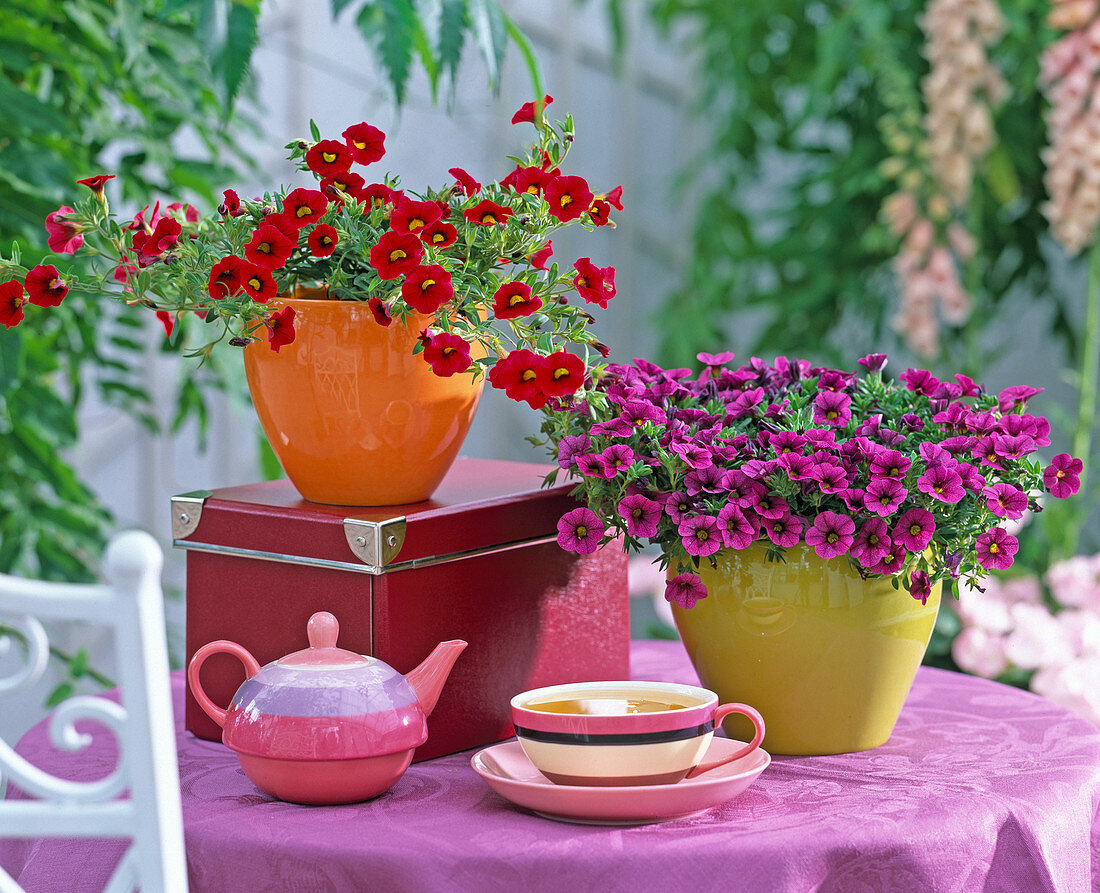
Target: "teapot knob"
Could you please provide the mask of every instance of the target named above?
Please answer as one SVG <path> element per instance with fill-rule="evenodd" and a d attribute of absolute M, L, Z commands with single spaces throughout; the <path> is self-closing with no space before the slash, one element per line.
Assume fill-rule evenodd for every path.
<path fill-rule="evenodd" d="M 311 648 L 335 648 L 338 637 L 339 626 L 335 616 L 328 612 L 317 612 L 311 616 L 307 624 L 307 637 Z"/>

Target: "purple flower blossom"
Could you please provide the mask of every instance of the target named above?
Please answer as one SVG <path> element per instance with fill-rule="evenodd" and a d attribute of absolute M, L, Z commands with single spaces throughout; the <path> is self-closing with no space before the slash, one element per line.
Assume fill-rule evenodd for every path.
<path fill-rule="evenodd" d="M 961 435 L 944 439 L 939 445 L 953 456 L 968 455 L 978 441 L 978 438 L 970 435 Z"/>
<path fill-rule="evenodd" d="M 886 367 L 888 360 L 886 354 L 880 353 L 872 353 L 859 358 L 857 362 L 869 373 L 881 372 Z"/>
<path fill-rule="evenodd" d="M 1034 439 L 1027 435 L 1012 435 L 993 434 L 992 437 L 994 449 L 999 456 L 1005 459 L 1016 460 L 1036 450 L 1036 445 Z"/>
<path fill-rule="evenodd" d="M 635 454 L 631 448 L 625 445 L 613 445 L 602 451 L 597 457 L 599 461 L 602 475 L 606 479 L 610 480 L 620 473 L 629 469 L 635 458 Z"/>
<path fill-rule="evenodd" d="M 911 465 L 911 460 L 901 453 L 892 449 L 886 449 L 877 453 L 872 460 L 869 468 L 869 472 L 872 479 L 885 478 L 892 478 L 900 481 L 904 479 Z"/>
<path fill-rule="evenodd" d="M 837 492 L 837 496 L 842 500 L 850 511 L 855 512 L 861 512 L 865 507 L 865 494 L 863 490 L 858 488 L 847 488 Z"/>
<path fill-rule="evenodd" d="M 754 493 L 751 508 L 764 519 L 775 519 L 780 518 L 790 513 L 790 508 L 787 502 L 783 498 L 768 491 Z"/>
<path fill-rule="evenodd" d="M 731 351 L 725 351 L 717 354 L 713 354 L 701 352 L 696 355 L 697 360 L 704 365 L 714 367 L 720 367 L 725 365 L 732 361 L 735 357 L 735 353 Z"/>
<path fill-rule="evenodd" d="M 811 458 L 794 452 L 782 453 L 777 460 L 778 465 L 786 471 L 788 478 L 792 481 L 798 481 L 812 478 L 813 470 L 817 467 Z"/>
<path fill-rule="evenodd" d="M 891 539 L 893 544 L 913 552 L 922 552 L 928 545 L 936 529 L 936 523 L 933 515 L 927 509 L 916 507 L 904 513 L 897 521 L 891 533 Z"/>
<path fill-rule="evenodd" d="M 983 388 L 967 375 L 960 373 L 955 373 L 955 377 L 957 384 L 947 384 L 948 392 L 952 397 L 967 397 L 976 396 L 983 392 Z"/>
<path fill-rule="evenodd" d="M 881 517 L 888 517 L 894 513 L 908 495 L 908 491 L 900 481 L 890 478 L 879 478 L 871 481 L 866 488 L 865 492 L 864 503 L 868 510 Z"/>
<path fill-rule="evenodd" d="M 747 513 L 736 505 L 731 503 L 722 508 L 718 516 L 718 526 L 721 531 L 724 546 L 740 550 L 746 548 L 754 542 L 759 534 L 759 526 L 755 515 L 751 512 Z"/>
<path fill-rule="evenodd" d="M 686 518 L 679 523 L 677 531 L 681 538 L 684 549 L 691 555 L 699 557 L 709 556 L 720 549 L 723 543 L 723 537 L 716 518 L 708 515 L 698 515 Z"/>
<path fill-rule="evenodd" d="M 858 435 L 850 438 L 843 443 L 839 450 L 840 454 L 850 460 L 860 462 L 868 462 L 874 459 L 882 449 L 879 445 L 873 443 L 867 437 Z"/>
<path fill-rule="evenodd" d="M 972 413 L 966 423 L 967 429 L 972 433 L 980 437 L 990 434 L 997 430 L 999 425 L 997 420 L 991 412 Z"/>
<path fill-rule="evenodd" d="M 708 448 L 689 441 L 671 443 L 669 449 L 683 460 L 684 464 L 693 469 L 701 469 L 713 466 L 711 453 Z"/>
<path fill-rule="evenodd" d="M 783 547 L 793 547 L 800 541 L 803 525 L 801 519 L 793 515 L 788 514 L 778 518 L 765 520 L 762 524 L 764 530 L 768 537 L 775 545 Z"/>
<path fill-rule="evenodd" d="M 796 453 L 800 454 L 807 441 L 807 437 L 792 431 L 785 430 L 768 434 L 767 440 L 769 445 L 777 455 Z"/>
<path fill-rule="evenodd" d="M 711 465 L 706 467 L 689 472 L 684 479 L 684 485 L 688 495 L 697 495 L 704 492 L 715 494 L 721 492 L 723 488 L 722 484 L 723 474 L 717 467 Z"/>
<path fill-rule="evenodd" d="M 888 446 L 898 446 L 905 444 L 905 436 L 895 430 L 888 428 L 880 428 L 877 435 L 880 442 Z"/>
<path fill-rule="evenodd" d="M 1025 405 L 1030 398 L 1042 392 L 1045 389 L 1021 385 L 1004 388 L 998 395 L 998 408 L 1000 412 L 1005 413 Z"/>
<path fill-rule="evenodd" d="M 941 388 L 941 382 L 927 370 L 909 368 L 900 377 L 911 392 L 922 394 L 930 397 L 936 394 Z"/>
<path fill-rule="evenodd" d="M 818 383 L 819 391 L 844 391 L 849 387 L 854 377 L 853 374 L 837 370 L 828 370 L 821 373 Z"/>
<path fill-rule="evenodd" d="M 576 467 L 576 461 L 578 456 L 587 452 L 591 446 L 589 437 L 584 434 L 579 435 L 567 435 L 559 442 L 557 460 L 560 467 L 567 470 Z"/>
<path fill-rule="evenodd" d="M 741 393 L 727 405 L 727 410 L 735 419 L 743 417 L 752 413 L 753 409 L 760 404 L 764 397 L 764 392 L 763 388 L 755 388 Z"/>
<path fill-rule="evenodd" d="M 663 511 L 661 504 L 638 493 L 625 496 L 618 505 L 618 513 L 626 520 L 627 534 L 641 538 L 648 538 L 656 536 Z"/>
<path fill-rule="evenodd" d="M 819 557 L 827 560 L 847 553 L 853 542 L 853 535 L 856 525 L 850 517 L 829 511 L 824 511 L 817 515 L 812 526 L 806 530 L 805 539 L 806 543 L 812 546 Z"/>
<path fill-rule="evenodd" d="M 958 472 L 943 465 L 935 465 L 928 468 L 924 475 L 918 478 L 916 483 L 919 490 L 939 501 L 950 504 L 957 503 L 966 496 L 965 491 L 962 485 L 962 480 Z"/>
<path fill-rule="evenodd" d="M 911 431 L 922 431 L 925 427 L 925 422 L 918 415 L 911 413 L 906 413 L 901 418 L 901 423 Z"/>
<path fill-rule="evenodd" d="M 1044 487 L 1056 498 L 1067 498 L 1077 493 L 1080 489 L 1080 474 L 1083 469 L 1083 463 L 1081 459 L 1076 459 L 1066 453 L 1060 453 L 1054 457 L 1051 463 L 1043 472 Z"/>
<path fill-rule="evenodd" d="M 818 482 L 820 490 L 825 493 L 836 493 L 846 488 L 848 483 L 848 477 L 843 467 L 837 463 L 823 463 L 814 467 L 813 478 Z"/>
<path fill-rule="evenodd" d="M 774 471 L 777 467 L 777 460 L 762 460 L 754 459 L 743 463 L 742 470 L 746 476 L 757 480 L 761 480 Z"/>
<path fill-rule="evenodd" d="M 957 460 L 943 447 L 939 444 L 928 442 L 922 442 L 919 446 L 918 450 L 920 455 L 925 461 L 928 469 L 938 466 L 943 466 L 953 469 L 957 464 Z"/>
<path fill-rule="evenodd" d="M 667 600 L 684 609 L 693 608 L 697 601 L 707 596 L 707 591 L 701 580 L 697 575 L 690 573 L 681 573 L 671 578 L 667 581 L 664 595 Z"/>
<path fill-rule="evenodd" d="M 976 493 L 982 491 L 985 487 L 987 482 L 985 478 L 976 467 L 968 463 L 960 462 L 955 470 L 959 473 L 963 485 L 966 489 Z"/>
<path fill-rule="evenodd" d="M 983 494 L 986 498 L 986 505 L 990 512 L 999 517 L 1015 520 L 1021 518 L 1028 505 L 1028 498 L 1026 493 L 1016 487 L 1006 483 L 1000 482 L 984 489 Z"/>
<path fill-rule="evenodd" d="M 834 391 L 821 391 L 814 398 L 813 420 L 815 424 L 825 424 L 837 427 L 845 426 L 851 419 L 850 407 L 851 403 L 851 397 L 845 393 Z"/>
<path fill-rule="evenodd" d="M 854 539 L 850 549 L 851 554 L 864 568 L 869 568 L 881 561 L 891 551 L 892 543 L 888 535 L 888 527 L 886 521 L 880 518 L 872 518 L 865 521 Z"/>
<path fill-rule="evenodd" d="M 907 551 L 895 543 L 891 547 L 891 551 L 882 558 L 882 560 L 873 566 L 868 568 L 869 572 L 877 574 L 892 575 L 896 574 L 900 571 L 908 557 Z"/>
<path fill-rule="evenodd" d="M 1049 432 L 1051 427 L 1047 419 L 1024 414 L 1018 415 L 1013 414 L 1002 417 L 998 423 L 999 432 L 1010 436 L 1023 435 L 1029 436 L 1034 440 L 1036 447 L 1050 446 Z"/>
<path fill-rule="evenodd" d="M 576 468 L 583 474 L 587 476 L 598 477 L 604 477 L 604 469 L 602 458 L 599 454 L 586 453 L 576 456 L 575 463 Z"/>
<path fill-rule="evenodd" d="M 662 501 L 665 512 L 675 524 L 679 524 L 692 508 L 692 501 L 684 492 L 674 492 L 664 497 Z"/>
<path fill-rule="evenodd" d="M 557 541 L 562 549 L 582 554 L 595 552 L 605 531 L 604 525 L 596 514 L 590 510 L 582 507 L 573 510 L 560 518 L 557 525 L 558 533 Z"/>
<path fill-rule="evenodd" d="M 924 606 L 931 594 L 931 585 L 930 580 L 926 572 L 922 571 L 915 571 L 910 575 L 909 588 L 909 593 L 913 599 L 920 601 Z"/>
<path fill-rule="evenodd" d="M 1003 470 L 1004 466 L 1000 461 L 1000 457 L 994 444 L 992 436 L 988 435 L 979 438 L 973 447 L 971 453 L 972 457 L 979 460 L 982 465 L 993 468 L 997 470 Z"/>
<path fill-rule="evenodd" d="M 1014 557 L 1019 547 L 1018 540 L 999 527 L 994 527 L 981 534 L 977 539 L 975 546 L 978 562 L 984 569 L 1005 570 L 1013 564 Z"/>
<path fill-rule="evenodd" d="M 952 430 L 960 431 L 965 429 L 971 413 L 970 409 L 963 403 L 951 403 L 944 411 L 934 414 L 932 421 Z"/>

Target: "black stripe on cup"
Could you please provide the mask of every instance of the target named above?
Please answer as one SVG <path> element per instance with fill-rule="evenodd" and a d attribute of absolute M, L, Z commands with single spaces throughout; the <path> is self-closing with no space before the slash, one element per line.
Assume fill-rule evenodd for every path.
<path fill-rule="evenodd" d="M 709 720 L 699 726 L 682 729 L 641 733 L 597 734 L 554 732 L 535 730 L 515 725 L 517 736 L 540 742 L 563 744 L 602 745 L 630 745 L 663 743 L 691 739 L 714 731 L 714 722 Z"/>

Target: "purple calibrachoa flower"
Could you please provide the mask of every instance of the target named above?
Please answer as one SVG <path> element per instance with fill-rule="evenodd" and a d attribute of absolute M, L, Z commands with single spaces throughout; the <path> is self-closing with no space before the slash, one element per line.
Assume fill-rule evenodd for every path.
<path fill-rule="evenodd" d="M 886 354 L 878 353 L 872 353 L 860 358 L 857 362 L 869 373 L 881 372 L 884 369 L 888 362 Z"/>
<path fill-rule="evenodd" d="M 909 592 L 911 597 L 925 605 L 931 594 L 931 583 L 927 573 L 919 570 L 914 572 L 910 575 L 909 588 Z"/>
<path fill-rule="evenodd" d="M 811 458 L 796 452 L 787 452 L 780 455 L 776 461 L 786 472 L 789 479 L 793 481 L 812 479 L 812 471 L 817 467 Z"/>
<path fill-rule="evenodd" d="M 600 477 L 604 477 L 604 469 L 601 454 L 586 453 L 575 456 L 575 466 L 581 473 L 587 476 Z"/>
<path fill-rule="evenodd" d="M 691 509 L 692 505 L 692 500 L 684 492 L 675 492 L 665 496 L 662 500 L 665 512 L 675 524 L 679 524 Z"/>
<path fill-rule="evenodd" d="M 935 465 L 928 468 L 925 473 L 917 479 L 917 486 L 919 490 L 935 499 L 945 503 L 953 504 L 958 502 L 966 496 L 961 477 L 958 472 L 944 465 Z"/>
<path fill-rule="evenodd" d="M 979 460 L 981 464 L 996 470 L 1004 470 L 1004 467 L 1000 460 L 1000 456 L 994 444 L 992 435 L 982 435 L 977 441 L 973 447 L 971 453 L 972 457 Z"/>
<path fill-rule="evenodd" d="M 838 427 L 846 425 L 851 420 L 851 413 L 849 408 L 851 404 L 851 397 L 845 393 L 834 391 L 820 391 L 814 398 L 813 420 L 815 424 L 825 424 Z"/>
<path fill-rule="evenodd" d="M 975 466 L 965 462 L 960 462 L 955 469 L 960 476 L 963 485 L 966 489 L 976 493 L 980 492 L 987 486 L 987 480 Z"/>
<path fill-rule="evenodd" d="M 922 552 L 928 545 L 936 529 L 935 519 L 931 512 L 923 508 L 915 507 L 905 512 L 896 522 L 891 534 L 891 539 L 893 544 L 913 552 Z"/>
<path fill-rule="evenodd" d="M 784 547 L 793 547 L 799 543 L 804 524 L 801 519 L 791 514 L 787 514 L 779 518 L 762 520 L 762 526 L 769 539 L 776 545 Z"/>
<path fill-rule="evenodd" d="M 847 488 L 837 492 L 837 496 L 844 502 L 849 511 L 858 513 L 865 508 L 865 494 L 863 490 L 858 488 Z"/>
<path fill-rule="evenodd" d="M 632 449 L 626 445 L 618 444 L 606 448 L 598 455 L 602 476 L 609 480 L 628 470 L 634 461 L 635 455 Z"/>
<path fill-rule="evenodd" d="M 1011 435 L 993 434 L 992 437 L 994 449 L 999 456 L 1005 459 L 1016 460 L 1035 451 L 1036 447 L 1034 439 L 1027 435 Z"/>
<path fill-rule="evenodd" d="M 696 495 L 703 493 L 717 494 L 722 491 L 722 484 L 723 474 L 716 466 L 711 465 L 707 467 L 691 471 L 684 477 L 684 485 L 688 495 Z"/>
<path fill-rule="evenodd" d="M 867 509 L 877 515 L 887 517 L 893 514 L 897 510 L 908 495 L 908 491 L 900 481 L 890 478 L 881 478 L 870 481 L 865 490 L 864 503 Z"/>
<path fill-rule="evenodd" d="M 560 518 L 557 525 L 558 533 L 557 540 L 562 549 L 581 554 L 589 554 L 596 550 L 605 531 L 604 525 L 597 515 L 589 509 L 581 507 L 573 510 Z"/>
<path fill-rule="evenodd" d="M 848 478 L 843 468 L 838 464 L 823 464 L 815 467 L 813 478 L 818 482 L 820 490 L 825 493 L 836 493 L 846 488 L 848 483 Z"/>
<path fill-rule="evenodd" d="M 1014 557 L 1019 547 L 1018 540 L 999 527 L 994 527 L 981 534 L 977 539 L 975 547 L 978 562 L 983 568 L 990 569 L 1005 570 L 1013 564 Z"/>
<path fill-rule="evenodd" d="M 685 550 L 691 555 L 698 557 L 708 556 L 718 551 L 723 546 L 723 537 L 716 518 L 708 515 L 698 515 L 686 518 L 678 524 L 677 531 L 681 538 Z"/>
<path fill-rule="evenodd" d="M 1077 493 L 1080 489 L 1080 474 L 1083 469 L 1083 463 L 1081 459 L 1076 459 L 1066 453 L 1061 453 L 1056 456 L 1043 472 L 1044 485 L 1055 498 L 1067 498 Z"/>
<path fill-rule="evenodd" d="M 747 514 L 737 505 L 729 503 L 718 514 L 718 525 L 722 533 L 723 543 L 726 547 L 740 550 L 746 548 L 753 543 L 760 534 L 759 523 L 755 520 L 755 516 L 751 511 Z"/>
<path fill-rule="evenodd" d="M 681 573 L 667 580 L 664 596 L 666 600 L 684 609 L 692 609 L 698 600 L 707 597 L 707 591 L 701 580 L 697 575 L 690 573 Z"/>
<path fill-rule="evenodd" d="M 768 491 L 758 492 L 754 496 L 751 508 L 764 519 L 777 519 L 790 514 L 790 507 L 785 499 Z"/>
<path fill-rule="evenodd" d="M 829 511 L 824 511 L 817 515 L 812 526 L 807 529 L 805 535 L 805 542 L 813 547 L 818 556 L 824 559 L 834 558 L 847 553 L 854 540 L 855 523 L 850 517 Z"/>
<path fill-rule="evenodd" d="M 636 493 L 623 497 L 618 506 L 618 512 L 626 521 L 627 531 L 629 535 L 641 538 L 648 538 L 656 536 L 663 511 L 661 504 L 641 494 Z"/>
<path fill-rule="evenodd" d="M 558 448 L 557 460 L 560 467 L 567 470 L 576 467 L 576 460 L 579 455 L 587 453 L 591 446 L 589 437 L 584 434 L 579 435 L 571 435 L 563 437 L 559 443 Z"/>
<path fill-rule="evenodd" d="M 710 450 L 706 447 L 687 441 L 670 443 L 669 449 L 683 460 L 684 464 L 693 469 L 701 469 L 714 466 Z"/>
<path fill-rule="evenodd" d="M 1042 392 L 1044 388 L 1036 388 L 1024 385 L 1006 387 L 998 395 L 998 408 L 1003 414 L 1015 409 L 1024 406 L 1030 398 Z"/>
<path fill-rule="evenodd" d="M 784 430 L 770 435 L 769 442 L 770 447 L 779 455 L 794 453 L 800 454 L 808 439 L 804 436 L 795 432 Z"/>
<path fill-rule="evenodd" d="M 725 365 L 732 361 L 735 357 L 735 353 L 731 351 L 725 351 L 717 354 L 713 354 L 701 352 L 696 355 L 697 360 L 704 365 L 712 367 L 720 367 Z"/>
<path fill-rule="evenodd" d="M 911 465 L 911 460 L 898 451 L 891 449 L 885 449 L 878 452 L 871 461 L 869 472 L 872 478 L 891 478 L 903 480 Z"/>
<path fill-rule="evenodd" d="M 871 573 L 889 575 L 897 574 L 903 567 L 908 557 L 908 553 L 906 550 L 895 543 L 891 547 L 890 552 L 883 557 L 882 560 L 875 565 L 866 569 Z"/>
<path fill-rule="evenodd" d="M 1028 506 L 1028 498 L 1026 493 L 1016 487 L 1006 483 L 1000 482 L 984 489 L 983 494 L 986 498 L 986 505 L 990 512 L 999 517 L 1017 520 L 1022 517 Z"/>
<path fill-rule="evenodd" d="M 935 395 L 941 388 L 941 382 L 927 370 L 909 368 L 900 377 L 911 392 L 925 395 L 930 397 Z"/>
<path fill-rule="evenodd" d="M 865 521 L 856 535 L 850 548 L 851 555 L 865 568 L 869 568 L 881 561 L 891 551 L 892 543 L 888 534 L 888 527 L 886 521 L 880 518 L 872 518 Z"/>

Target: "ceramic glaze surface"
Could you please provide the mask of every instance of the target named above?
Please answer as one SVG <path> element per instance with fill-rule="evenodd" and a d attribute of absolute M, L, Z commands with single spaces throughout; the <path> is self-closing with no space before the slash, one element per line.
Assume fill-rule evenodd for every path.
<path fill-rule="evenodd" d="M 384 505 L 425 501 L 440 483 L 460 449 L 476 411 L 482 388 L 465 373 L 443 378 L 435 375 L 421 356 L 412 353 L 419 331 L 431 324 L 431 318 L 413 313 L 405 326 L 396 321 L 386 328 L 377 323 L 365 303 L 285 298 L 271 303 L 295 308 L 295 341 L 275 353 L 264 340 L 249 345 L 244 352 L 245 369 L 254 405 L 267 438 L 292 483 L 306 500 L 331 504 Z"/>
<path fill-rule="evenodd" d="M 764 745 L 771 753 L 808 755 L 852 752 L 877 747 L 889 738 L 930 639 L 940 600 L 940 584 L 935 585 L 926 606 L 910 597 L 904 587 L 894 591 L 888 578 L 861 580 L 841 558 L 826 562 L 805 546 L 787 549 L 785 563 L 765 562 L 765 548 L 756 543 L 747 550 L 719 552 L 717 570 L 702 561 L 699 573 L 709 593 L 690 610 L 672 606 L 676 624 L 701 681 L 723 700 L 740 700 L 754 705 L 768 721 Z M 732 718 L 726 729 L 736 737 L 744 737 L 749 729 L 741 718 Z"/>

